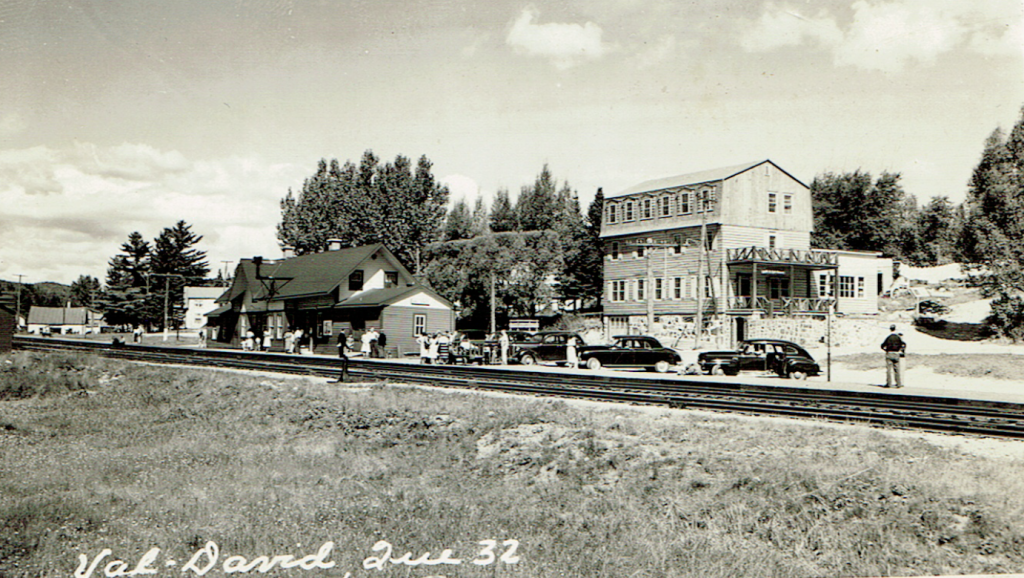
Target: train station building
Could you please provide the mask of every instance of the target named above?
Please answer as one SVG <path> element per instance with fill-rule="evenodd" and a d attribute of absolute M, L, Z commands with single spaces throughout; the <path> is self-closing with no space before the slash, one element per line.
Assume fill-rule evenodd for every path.
<path fill-rule="evenodd" d="M 893 263 L 879 253 L 812 249 L 810 240 L 813 223 L 811 194 L 808 186 L 769 160 L 643 182 L 605 198 L 601 236 L 604 248 L 604 321 L 607 334 L 641 333 L 698 335 L 698 328 L 717 345 L 730 345 L 751 335 L 750 328 L 766 319 L 789 318 L 822 319 L 831 312 L 846 315 L 870 315 L 878 313 L 878 296 L 892 283 Z"/>
<path fill-rule="evenodd" d="M 335 354 L 338 335 L 343 331 L 358 332 L 374 328 L 387 336 L 387 354 L 399 356 L 419 349 L 414 339 L 419 332 L 449 331 L 455 327 L 452 304 L 417 279 L 387 248 L 380 244 L 342 249 L 340 241 L 330 241 L 330 250 L 295 257 L 287 247 L 283 259 L 270 261 L 260 258 L 242 259 L 236 268 L 232 284 L 217 300 L 219 307 L 207 314 L 207 342 L 209 346 L 239 347 L 248 331 L 260 337 L 270 328 L 273 350 L 283 351 L 285 332 L 300 329 L 312 342 L 313 352 Z"/>

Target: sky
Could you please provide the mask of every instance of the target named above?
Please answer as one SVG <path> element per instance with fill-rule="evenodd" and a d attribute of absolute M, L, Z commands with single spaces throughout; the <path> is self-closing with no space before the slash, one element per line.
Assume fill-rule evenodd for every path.
<path fill-rule="evenodd" d="M 70 283 L 85 274 L 105 280 L 107 263 L 134 230 L 151 240 L 182 219 L 200 236 L 212 271 L 233 268 L 241 257 L 280 257 L 276 231 L 282 198 L 314 173 L 320 158 L 357 161 L 367 149 L 383 159 L 427 157 L 456 200 L 492 199 L 496 189 L 508 189 L 514 198 L 547 164 L 555 178 L 577 191 L 584 211 L 600 186 L 609 195 L 643 181 L 769 158 L 807 184 L 824 171 L 900 172 L 904 189 L 923 203 L 940 194 L 960 203 L 987 136 L 998 127 L 1008 130 L 1020 118 L 1024 97 L 1024 3 L 1020 0 L 723 0 L 712 2 L 677 0 L 456 1 L 446 0 L 177 0 L 173 2 L 0 0 L 0 279 Z"/>

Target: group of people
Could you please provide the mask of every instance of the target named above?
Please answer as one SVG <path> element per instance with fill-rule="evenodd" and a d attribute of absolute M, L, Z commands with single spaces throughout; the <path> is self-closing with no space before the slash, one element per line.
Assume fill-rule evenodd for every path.
<path fill-rule="evenodd" d="M 467 336 L 456 331 L 448 332 L 443 331 L 432 334 L 420 333 L 416 338 L 420 351 L 420 360 L 422 364 L 456 364 L 460 358 L 464 360 L 473 357 L 477 352 L 477 346 L 471 342 Z"/>
<path fill-rule="evenodd" d="M 343 330 L 338 336 L 337 345 L 340 357 L 347 358 L 356 351 L 357 343 L 359 353 L 365 358 L 382 358 L 386 357 L 387 338 L 385 334 L 376 328 L 370 328 L 357 337 L 347 330 Z"/>
<path fill-rule="evenodd" d="M 242 347 L 243 351 L 269 351 L 272 345 L 272 331 L 268 328 L 262 332 L 262 337 L 258 338 L 251 329 L 246 332 L 242 342 Z"/>

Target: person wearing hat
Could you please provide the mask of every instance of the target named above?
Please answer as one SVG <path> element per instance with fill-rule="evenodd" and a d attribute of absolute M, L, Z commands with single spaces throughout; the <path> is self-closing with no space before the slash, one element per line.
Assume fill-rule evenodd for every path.
<path fill-rule="evenodd" d="M 882 342 L 881 349 L 885 351 L 886 371 L 886 388 L 899 388 L 903 387 L 902 380 L 901 359 L 905 354 L 906 345 L 902 338 L 896 331 L 896 325 L 890 325 L 890 335 Z"/>

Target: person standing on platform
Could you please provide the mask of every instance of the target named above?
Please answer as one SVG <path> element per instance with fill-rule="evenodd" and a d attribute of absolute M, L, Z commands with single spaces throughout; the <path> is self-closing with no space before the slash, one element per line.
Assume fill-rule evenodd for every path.
<path fill-rule="evenodd" d="M 886 373 L 886 388 L 899 388 L 903 387 L 901 360 L 905 355 L 906 345 L 901 336 L 896 331 L 896 325 L 890 325 L 890 335 L 882 342 L 881 349 L 885 351 Z"/>
<path fill-rule="evenodd" d="M 286 354 L 294 354 L 294 334 L 290 328 L 284 333 L 284 345 Z"/>
<path fill-rule="evenodd" d="M 578 368 L 578 361 L 577 348 L 578 344 L 575 335 L 570 335 L 567 341 L 567 367 L 572 368 Z"/>
<path fill-rule="evenodd" d="M 386 349 L 387 341 L 386 335 L 381 331 L 376 331 L 377 335 L 377 345 L 379 353 L 381 358 L 387 358 L 387 353 Z"/>
<path fill-rule="evenodd" d="M 269 327 L 264 330 L 263 334 L 262 349 L 264 351 L 270 351 L 272 344 L 272 332 Z"/>
<path fill-rule="evenodd" d="M 421 332 L 416 339 L 417 344 L 419 345 L 420 359 L 420 364 L 430 364 L 430 355 L 429 351 L 430 345 L 430 338 L 425 332 Z"/>
<path fill-rule="evenodd" d="M 344 382 L 348 381 L 348 357 L 349 339 L 347 331 L 343 330 L 339 332 L 337 345 L 339 357 L 341 361 L 342 367 L 341 373 L 339 377 L 339 382 Z"/>
<path fill-rule="evenodd" d="M 294 331 L 293 337 L 294 343 L 293 345 L 294 351 L 301 354 L 302 339 L 304 335 L 303 329 L 299 328 Z"/>
<path fill-rule="evenodd" d="M 361 352 L 364 358 L 371 358 L 372 346 L 371 344 L 372 338 L 371 330 L 365 330 L 362 335 L 360 340 L 361 342 Z"/>
<path fill-rule="evenodd" d="M 508 359 L 510 340 L 506 330 L 501 330 L 498 341 L 499 343 L 501 365 L 508 365 Z"/>

